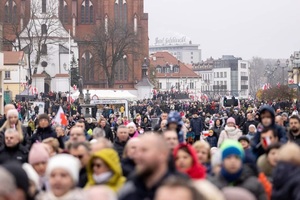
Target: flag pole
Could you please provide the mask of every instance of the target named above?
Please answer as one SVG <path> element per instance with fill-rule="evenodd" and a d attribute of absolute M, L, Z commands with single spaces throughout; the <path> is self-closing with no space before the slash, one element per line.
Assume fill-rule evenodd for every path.
<path fill-rule="evenodd" d="M 68 64 L 69 70 L 68 68 L 69 76 L 69 106 L 70 104 L 69 116 L 71 116 L 71 99 L 70 92 L 71 88 L 70 90 L 71 84 L 71 37 L 70 28 L 69 31 L 69 66 Z"/>

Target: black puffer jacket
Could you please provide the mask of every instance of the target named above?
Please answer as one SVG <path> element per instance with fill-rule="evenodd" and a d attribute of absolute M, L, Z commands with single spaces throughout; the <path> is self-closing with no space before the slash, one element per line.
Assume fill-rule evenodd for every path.
<path fill-rule="evenodd" d="M 128 141 L 124 142 L 119 141 L 119 139 L 117 136 L 113 144 L 114 149 L 116 150 L 118 154 L 120 159 L 122 158 L 123 152 L 125 147 L 127 143 L 127 142 Z"/>
<path fill-rule="evenodd" d="M 290 141 L 295 143 L 299 145 L 300 147 L 300 135 L 295 136 L 290 132 L 288 133 L 289 141 Z"/>
<path fill-rule="evenodd" d="M 11 161 L 17 161 L 23 164 L 23 163 L 28 162 L 28 157 L 29 149 L 24 146 L 20 144 L 18 144 L 18 145 L 14 147 L 10 147 L 2 146 L 0 150 L 0 164 L 3 164 L 4 162 Z"/>
<path fill-rule="evenodd" d="M 300 200 L 300 186 L 299 182 L 300 178 L 300 167 L 289 163 L 282 162 L 278 163 L 278 164 L 273 172 L 273 183 L 272 200 L 281 200 L 285 199 L 294 200 Z"/>
<path fill-rule="evenodd" d="M 42 128 L 38 127 L 36 131 L 32 136 L 31 140 L 32 144 L 36 142 L 37 141 L 41 142 L 45 139 L 50 138 L 52 138 L 50 137 L 58 139 L 60 147 L 60 148 L 64 149 L 64 143 L 62 137 L 57 138 L 57 134 L 56 133 L 52 128 L 49 124 L 49 126 L 45 128 Z"/>

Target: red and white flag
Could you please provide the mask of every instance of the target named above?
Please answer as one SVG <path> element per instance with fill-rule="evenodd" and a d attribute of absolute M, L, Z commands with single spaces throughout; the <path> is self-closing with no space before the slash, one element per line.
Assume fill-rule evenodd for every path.
<path fill-rule="evenodd" d="M 67 126 L 68 124 L 67 118 L 61 106 L 60 106 L 58 111 L 54 119 L 55 124 L 64 125 L 62 126 Z"/>
<path fill-rule="evenodd" d="M 264 147 L 268 147 L 271 143 L 270 137 L 264 137 L 263 140 L 263 145 Z"/>

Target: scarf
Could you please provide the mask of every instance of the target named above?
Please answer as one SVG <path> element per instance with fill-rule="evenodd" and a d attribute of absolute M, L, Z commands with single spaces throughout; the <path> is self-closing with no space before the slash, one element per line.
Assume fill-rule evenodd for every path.
<path fill-rule="evenodd" d="M 222 167 L 221 170 L 221 174 L 225 179 L 228 183 L 231 183 L 235 181 L 241 176 L 243 170 L 242 166 L 240 170 L 239 170 L 235 173 L 234 174 L 228 173 L 224 167 Z"/>

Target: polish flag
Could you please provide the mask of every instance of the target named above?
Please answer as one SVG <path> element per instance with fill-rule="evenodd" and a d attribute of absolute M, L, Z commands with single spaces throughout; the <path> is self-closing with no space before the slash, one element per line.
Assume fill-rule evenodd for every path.
<path fill-rule="evenodd" d="M 67 118 L 61 106 L 60 106 L 58 111 L 54 119 L 55 124 L 64 125 L 62 126 L 67 126 L 68 124 Z"/>
<path fill-rule="evenodd" d="M 263 145 L 264 147 L 268 147 L 271 143 L 270 137 L 264 137 L 263 140 Z"/>

